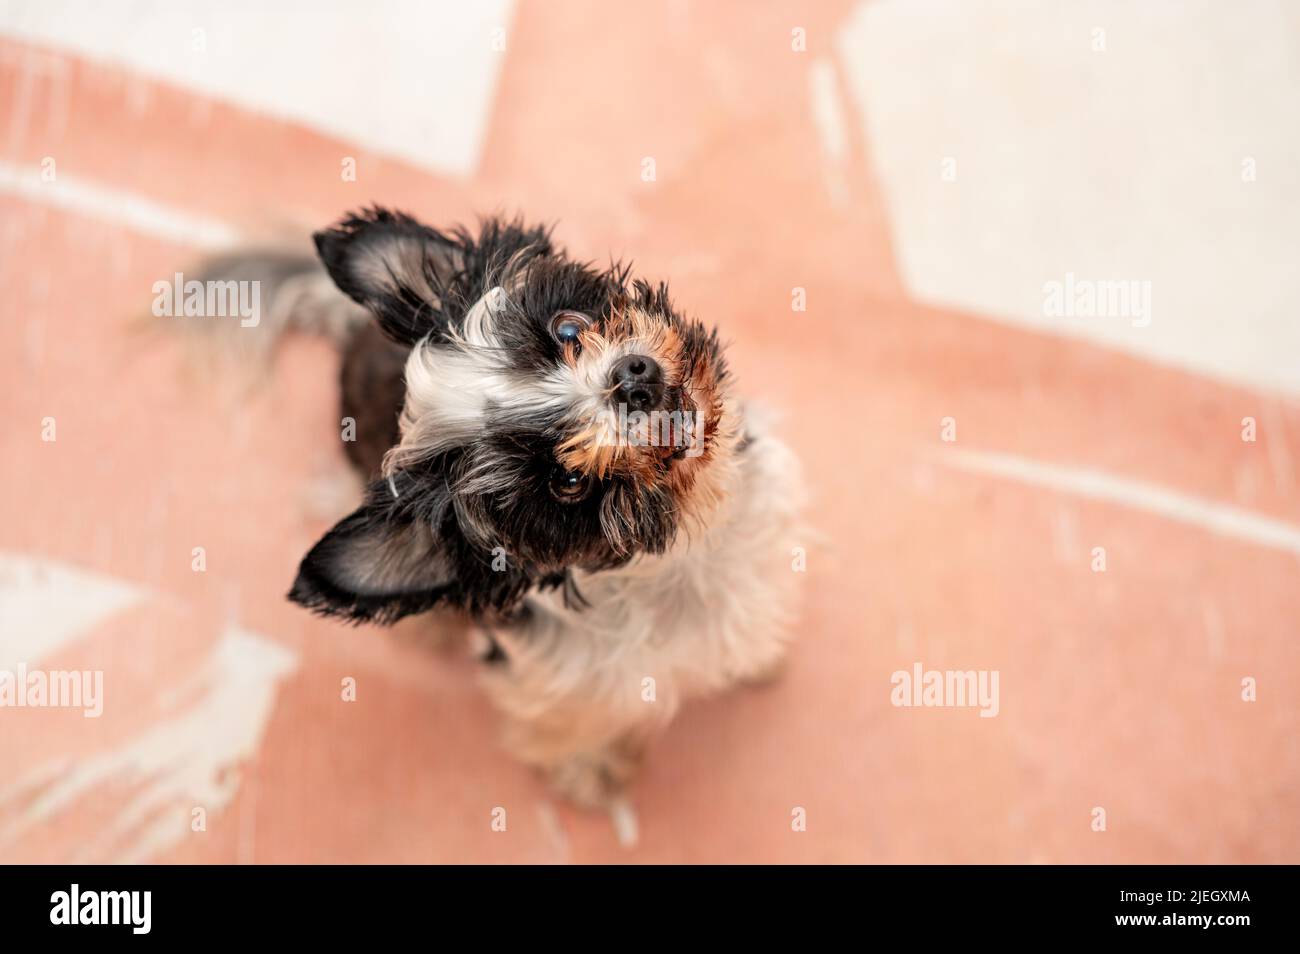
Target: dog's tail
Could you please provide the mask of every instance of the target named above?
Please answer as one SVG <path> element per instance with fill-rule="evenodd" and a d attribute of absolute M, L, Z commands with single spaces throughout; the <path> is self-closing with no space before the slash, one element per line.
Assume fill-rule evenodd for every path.
<path fill-rule="evenodd" d="M 322 336 L 343 347 L 353 335 L 372 320 L 370 313 L 340 291 L 315 257 L 287 252 L 247 250 L 233 252 L 210 259 L 202 266 L 202 281 L 249 283 L 247 287 L 258 289 L 253 296 L 259 306 L 256 324 L 241 320 L 241 331 L 253 331 L 268 353 L 286 333 L 297 331 Z"/>
<path fill-rule="evenodd" d="M 325 338 L 342 350 L 358 332 L 374 321 L 369 311 L 339 291 L 317 258 L 283 250 L 242 249 L 216 255 L 176 278 L 170 319 L 152 318 L 146 326 L 156 331 L 166 328 L 182 333 L 192 357 L 201 366 L 229 368 L 238 365 L 258 379 L 263 376 L 279 343 L 291 333 L 305 333 Z M 223 305 L 220 318 L 212 316 L 204 306 L 215 300 Z M 199 314 L 191 316 L 186 309 L 193 294 Z"/>

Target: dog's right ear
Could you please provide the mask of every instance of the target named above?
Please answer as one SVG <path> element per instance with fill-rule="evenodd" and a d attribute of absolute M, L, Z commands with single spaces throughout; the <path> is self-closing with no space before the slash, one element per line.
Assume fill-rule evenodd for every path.
<path fill-rule="evenodd" d="M 398 507 L 388 479 L 373 483 L 362 506 L 333 527 L 311 550 L 302 561 L 288 599 L 316 612 L 354 622 L 391 623 L 409 614 L 423 612 L 455 597 L 458 582 L 445 543 L 434 529 L 434 522 Z"/>
<path fill-rule="evenodd" d="M 345 294 L 372 311 L 385 333 L 399 344 L 412 345 L 435 328 L 440 320 L 443 291 L 463 265 L 463 248 L 456 241 L 404 214 L 376 207 L 348 217 L 333 228 L 318 232 L 313 236 L 319 256 L 332 279 Z"/>

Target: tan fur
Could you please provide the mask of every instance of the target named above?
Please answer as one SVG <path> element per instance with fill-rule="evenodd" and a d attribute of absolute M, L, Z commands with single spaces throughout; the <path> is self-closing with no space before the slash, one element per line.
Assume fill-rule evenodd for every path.
<path fill-rule="evenodd" d="M 791 568 L 791 550 L 806 543 L 799 520 L 803 484 L 795 457 L 727 395 L 714 367 L 704 362 L 683 382 L 682 342 L 673 328 L 631 306 L 619 310 L 598 330 L 583 332 L 580 353 L 570 352 L 551 374 L 536 380 L 511 376 L 493 339 L 493 313 L 509 292 L 496 287 L 470 310 L 463 341 L 414 348 L 406 367 L 407 403 L 402 418 L 402 440 L 384 462 L 387 472 L 413 462 L 445 443 L 455 444 L 476 432 L 486 403 L 562 408 L 573 430 L 557 454 L 565 467 L 602 477 L 614 471 L 641 481 L 668 481 L 682 510 L 678 537 L 666 554 L 638 556 L 622 568 L 573 575 L 586 606 L 573 610 L 557 590 L 529 595 L 531 614 L 525 627 L 493 633 L 508 661 L 485 674 L 487 691 L 506 717 L 505 743 L 521 760 L 542 770 L 562 792 L 584 805 L 611 807 L 634 774 L 646 745 L 686 700 L 766 678 L 781 665 L 801 575 Z M 597 424 L 610 408 L 609 372 L 616 360 L 639 352 L 657 360 L 669 381 L 681 383 L 704 423 L 704 452 L 662 465 L 662 448 L 609 443 Z M 601 514 L 605 536 L 617 548 L 632 521 L 627 496 L 610 493 Z M 494 471 L 466 475 L 473 489 L 484 494 L 508 485 L 516 475 Z M 647 679 L 653 680 L 654 700 L 646 701 Z"/>
<path fill-rule="evenodd" d="M 590 382 L 606 382 L 609 368 L 620 358 L 631 353 L 644 354 L 656 360 L 668 382 L 681 381 L 683 343 L 675 329 L 633 307 L 626 306 L 614 312 L 601 330 L 589 329 L 581 335 L 581 349 L 566 349 L 564 358 L 575 379 Z M 602 385 L 591 388 L 593 399 L 575 404 L 573 419 L 580 424 L 557 449 L 560 462 L 569 469 L 602 479 L 611 474 L 619 474 L 643 482 L 652 481 L 662 472 L 660 448 L 610 440 L 616 430 L 612 422 L 614 412 L 609 402 L 613 387 Z M 695 404 L 685 410 L 706 417 L 706 435 L 714 428 L 721 409 L 716 404 L 711 376 L 707 371 L 684 383 Z M 677 468 L 676 483 L 681 488 L 697 465 Z"/>
<path fill-rule="evenodd" d="M 561 791 L 583 805 L 609 807 L 634 774 L 645 744 L 670 721 L 684 701 L 766 678 L 781 665 L 795 606 L 800 575 L 791 568 L 791 550 L 805 543 L 799 517 L 803 495 L 798 463 L 786 447 L 770 436 L 750 431 L 751 443 L 740 455 L 731 448 L 699 473 L 699 484 L 708 486 L 695 531 L 682 536 L 666 555 L 640 557 L 624 568 L 592 575 L 578 574 L 577 586 L 591 606 L 570 610 L 558 593 L 543 593 L 530 598 L 533 615 L 527 628 L 496 633 L 509 664 L 487 672 L 485 683 L 490 696 L 507 717 L 506 744 L 522 760 L 541 769 Z M 645 701 L 646 679 L 654 679 L 654 701 Z"/>

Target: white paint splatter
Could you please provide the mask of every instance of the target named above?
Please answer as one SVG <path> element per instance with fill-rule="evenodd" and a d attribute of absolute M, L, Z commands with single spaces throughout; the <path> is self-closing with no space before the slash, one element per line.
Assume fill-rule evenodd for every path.
<path fill-rule="evenodd" d="M 232 800 L 240 784 L 239 767 L 257 751 L 275 702 L 278 684 L 298 668 L 297 654 L 262 636 L 231 627 L 223 634 L 203 668 L 186 684 L 197 698 L 190 706 L 119 745 L 76 761 L 64 759 L 41 764 L 0 792 L 0 808 L 15 818 L 0 830 L 0 848 L 37 829 L 85 798 L 126 800 L 97 838 L 80 850 L 78 861 L 107 860 L 130 863 L 145 861 L 170 848 L 190 834 L 191 810 L 202 806 L 210 824 Z"/>
<path fill-rule="evenodd" d="M 829 58 L 817 58 L 810 64 L 809 85 L 812 115 L 820 137 L 825 163 L 824 171 L 827 187 L 833 201 L 838 205 L 846 205 L 848 198 L 845 169 L 849 151 L 846 130 L 846 112 L 839 94 L 834 65 Z"/>
<path fill-rule="evenodd" d="M 568 864 L 570 860 L 570 854 L 569 840 L 555 806 L 549 800 L 538 803 L 537 812 L 540 824 L 549 844 L 554 852 L 552 861 L 557 864 Z"/>
<path fill-rule="evenodd" d="M 638 817 L 634 807 L 626 797 L 620 797 L 610 804 L 609 812 L 617 840 L 622 847 L 629 849 L 635 847 L 639 840 L 639 826 Z"/>
<path fill-rule="evenodd" d="M 18 553 L 0 552 L 0 670 L 13 671 L 20 662 L 32 667 L 90 631 L 99 623 L 141 601 L 146 595 L 146 591 L 128 582 L 107 577 L 61 562 Z"/>

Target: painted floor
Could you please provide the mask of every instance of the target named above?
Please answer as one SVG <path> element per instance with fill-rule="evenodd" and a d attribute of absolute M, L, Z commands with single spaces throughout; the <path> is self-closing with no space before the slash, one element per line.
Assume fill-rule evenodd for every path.
<path fill-rule="evenodd" d="M 335 862 L 1300 862 L 1300 436 L 1295 209 L 1300 132 L 1281 106 L 1295 101 L 1300 55 L 1294 16 L 1260 3 L 1181 19 L 1173 6 L 1095 5 L 1056 19 L 1012 3 L 961 14 L 951 3 L 619 4 L 522 0 L 467 20 L 442 10 L 416 31 L 397 2 L 349 29 L 253 17 L 251 5 L 189 4 L 193 24 L 141 3 L 136 30 L 99 30 L 68 5 L 7 5 L 0 27 L 0 671 L 102 671 L 102 714 L 43 707 L 0 707 L 0 861 Z M 413 619 L 386 633 L 312 618 L 283 599 L 301 554 L 351 502 L 335 418 L 337 358 L 321 341 L 290 340 L 258 387 L 198 373 L 177 338 L 143 335 L 154 287 L 213 247 L 271 237 L 295 240 L 372 200 L 445 224 L 500 208 L 558 222 L 557 235 L 579 257 L 629 256 L 643 275 L 670 277 L 678 302 L 723 329 L 742 391 L 776 410 L 805 467 L 813 501 L 798 641 L 782 682 L 688 707 L 658 744 L 634 793 L 640 843 L 622 848 L 608 819 L 564 806 L 495 746 L 495 721 L 465 660 L 441 647 L 453 621 Z M 915 666 L 998 673 L 999 711 L 894 706 L 891 678 Z M 1134 291 L 1115 312 L 1052 319 L 1051 283 L 1117 281 Z M 293 92 L 293 58 L 322 75 L 323 99 Z M 202 47 L 199 66 L 167 46 Z"/>

